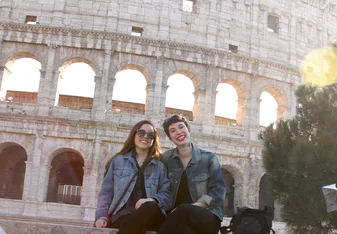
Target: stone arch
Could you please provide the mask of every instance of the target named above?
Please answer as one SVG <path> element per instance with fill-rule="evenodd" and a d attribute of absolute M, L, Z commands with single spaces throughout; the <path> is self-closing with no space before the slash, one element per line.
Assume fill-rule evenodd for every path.
<path fill-rule="evenodd" d="M 73 56 L 72 57 L 66 58 L 58 67 L 60 74 L 70 65 L 74 63 L 85 63 L 91 67 L 95 73 L 97 73 L 97 69 L 98 65 L 97 65 L 92 61 L 86 58 Z"/>
<path fill-rule="evenodd" d="M 26 150 L 20 145 L 15 143 L 8 142 L 0 144 L 0 185 L 1 183 L 0 192 L 0 198 L 17 199 L 22 199 L 23 194 L 24 180 L 26 168 L 27 154 Z"/>
<path fill-rule="evenodd" d="M 155 77 L 157 63 L 155 58 L 151 57 L 146 57 L 133 54 L 119 53 L 115 53 L 115 55 L 111 61 L 112 62 L 111 66 L 113 69 L 111 73 L 112 74 L 116 74 L 121 71 L 126 69 L 130 69 L 137 70 L 143 74 L 148 84 L 154 84 L 155 82 L 156 81 L 152 79 Z"/>
<path fill-rule="evenodd" d="M 47 197 L 47 202 L 58 202 L 77 205 L 81 205 L 81 195 L 84 173 L 84 160 L 81 154 L 75 150 L 68 148 L 59 149 L 52 153 L 53 156 L 50 164 L 51 166 L 49 175 L 49 179 Z"/>
<path fill-rule="evenodd" d="M 259 209 L 264 209 L 265 204 L 266 205 L 270 208 L 272 209 L 273 215 L 273 219 L 276 221 L 282 221 L 282 207 L 281 205 L 274 197 L 271 190 L 272 189 L 270 184 L 268 180 L 268 176 L 265 172 L 263 174 L 259 176 L 259 179 L 257 180 L 257 184 L 258 182 L 257 188 L 259 188 L 259 196 L 258 201 Z"/>
<path fill-rule="evenodd" d="M 286 110 L 287 102 L 285 94 L 285 92 L 279 88 L 275 87 L 266 86 L 259 90 L 258 96 L 259 100 L 263 92 L 268 92 L 276 101 L 278 106 L 277 113 L 277 121 L 275 122 L 279 122 L 282 119 L 286 117 Z"/>
<path fill-rule="evenodd" d="M 169 78 L 173 75 L 178 74 L 183 75 L 191 79 L 191 80 L 194 85 L 195 91 L 199 90 L 201 85 L 201 84 L 200 80 L 196 74 L 198 74 L 198 72 L 191 72 L 190 70 L 184 69 L 176 69 L 178 70 L 168 72 L 164 77 L 163 81 L 166 86 L 167 83 Z"/>
<path fill-rule="evenodd" d="M 123 113 L 136 114 L 145 114 L 146 109 L 148 101 L 149 93 L 148 89 L 150 80 L 150 76 L 147 68 L 144 67 L 140 65 L 132 63 L 125 63 L 127 64 L 123 64 L 116 69 L 114 75 L 116 78 L 117 74 L 117 73 L 122 72 L 129 69 L 137 71 L 141 73 L 145 79 L 146 85 L 145 103 L 138 103 L 131 100 L 130 101 L 118 100 L 113 100 L 112 103 L 112 111 L 115 112 Z M 114 83 L 111 90 L 112 94 L 111 99 L 114 93 L 115 83 Z"/>
<path fill-rule="evenodd" d="M 243 175 L 238 169 L 238 168 L 233 165 L 226 164 L 222 164 L 222 171 L 226 170 L 231 175 L 233 180 L 227 182 L 225 181 L 227 190 L 226 195 L 225 202 L 228 201 L 228 212 L 227 216 L 232 216 L 235 212 L 236 214 L 236 208 L 242 204 L 243 194 L 243 184 L 244 178 L 243 180 Z M 226 207 L 224 207 L 224 212 L 226 209 Z M 230 201 L 233 204 L 229 204 Z"/>
<path fill-rule="evenodd" d="M 260 178 L 259 183 L 259 209 L 263 209 L 265 205 L 272 206 L 274 206 L 274 200 L 270 190 L 269 182 L 267 178 L 267 174 L 265 174 Z"/>
<path fill-rule="evenodd" d="M 31 158 L 33 147 L 34 142 L 33 138 L 28 140 L 26 139 L 24 138 L 26 137 L 15 135 L 9 135 L 11 136 L 7 136 L 6 139 L 2 139 L 1 135 L 0 138 L 0 152 L 2 152 L 2 150 L 9 146 L 18 146 L 23 148 L 27 154 L 27 160 L 25 160 L 29 162 L 32 161 L 32 156 Z"/>
<path fill-rule="evenodd" d="M 237 80 L 229 79 L 223 79 L 217 84 L 223 83 L 231 85 L 236 91 L 238 98 L 237 102 L 238 106 L 236 117 L 236 124 L 239 125 L 243 125 L 245 116 L 246 97 L 246 93 L 244 84 L 241 82 Z M 216 92 L 217 86 L 218 85 L 214 85 L 213 90 L 213 92 Z"/>
<path fill-rule="evenodd" d="M 9 56 L 5 66 L 3 75 L 0 79 L 1 83 L 0 88 L 1 88 L 0 93 L 0 98 L 5 98 L 11 102 L 16 103 L 27 103 L 36 104 L 38 96 L 38 89 L 40 85 L 40 81 L 42 66 L 41 60 L 34 53 L 30 52 L 15 52 Z M 33 69 L 39 74 L 39 80 L 35 80 L 30 82 L 30 84 L 35 84 L 38 86 L 29 86 L 25 85 L 24 88 L 20 86 L 23 82 L 15 82 L 15 89 L 10 89 L 9 85 L 13 79 L 13 72 L 18 72 L 18 69 L 13 70 L 13 64 L 17 61 L 21 59 L 26 59 L 24 58 L 32 59 L 38 63 L 41 67 L 37 70 Z M 37 90 L 31 91 L 25 90 L 26 87 L 37 88 Z M 33 76 L 23 77 L 29 79 L 33 79 L 38 77 Z M 20 81 L 21 81 L 22 77 L 20 75 Z M 28 69 L 27 66 L 23 68 Z"/>
<path fill-rule="evenodd" d="M 180 69 L 182 70 L 177 70 L 171 73 L 166 74 L 164 78 L 165 82 L 165 87 L 167 87 L 167 83 L 170 77 L 177 74 L 182 75 L 183 75 L 191 80 L 193 84 L 194 88 L 194 102 L 193 106 L 192 111 L 176 109 L 177 108 L 165 108 L 165 115 L 168 116 L 172 114 L 177 114 L 177 112 L 178 112 L 184 115 L 188 120 L 193 121 L 193 120 L 197 115 L 198 110 L 198 106 L 199 94 L 201 90 L 200 80 L 198 78 L 196 74 L 188 70 L 186 70 Z M 165 96 L 167 92 L 167 90 L 166 89 Z"/>
<path fill-rule="evenodd" d="M 36 60 L 41 63 L 41 68 L 47 67 L 46 66 L 47 61 L 44 61 L 45 53 L 45 49 L 39 48 L 41 46 L 32 46 L 31 44 L 17 43 L 13 43 L 10 48 L 3 47 L 7 49 L 5 53 L 4 51 L 0 59 L 0 64 L 6 64 L 7 67 L 10 68 L 14 61 L 23 58 L 31 58 Z"/>
<path fill-rule="evenodd" d="M 6 63 L 6 65 L 9 69 L 11 67 L 16 60 L 24 58 L 30 58 L 35 60 L 41 63 L 42 66 L 42 63 L 40 59 L 39 59 L 37 55 L 36 55 L 32 52 L 14 52 L 8 59 Z"/>
<path fill-rule="evenodd" d="M 62 65 L 58 68 L 59 72 L 59 76 L 57 80 L 57 84 L 55 101 L 55 105 L 69 108 L 84 109 L 92 109 L 93 105 L 93 98 L 95 90 L 95 77 L 97 73 L 97 68 L 95 64 L 90 60 L 86 58 L 80 57 L 71 57 L 64 61 Z M 89 66 L 93 70 L 94 74 L 93 80 L 90 75 L 90 80 L 85 79 L 84 86 L 84 90 L 88 91 L 86 96 L 84 93 L 79 94 L 75 94 L 74 91 L 70 93 L 66 93 L 60 94 L 60 89 L 66 87 L 70 87 L 66 85 L 64 87 L 61 82 L 69 82 L 71 79 L 62 80 L 64 75 L 64 71 L 71 65 L 76 63 L 83 63 Z M 89 95 L 93 93 L 93 96 Z M 80 81 L 75 80 L 78 82 Z M 93 88 L 92 86 L 93 83 Z"/>
<path fill-rule="evenodd" d="M 128 69 L 132 70 L 136 70 L 140 72 L 145 78 L 147 83 L 149 84 L 151 79 L 150 78 L 149 72 L 147 68 L 145 66 L 137 64 L 132 63 L 129 63 L 125 64 L 120 64 L 120 65 L 114 74 L 116 75 L 117 73 Z"/>
<path fill-rule="evenodd" d="M 65 150 L 67 151 L 71 151 L 77 154 L 81 155 L 81 156 L 84 160 L 84 166 L 87 166 L 85 165 L 90 164 L 90 159 L 88 158 L 89 152 L 86 152 L 84 151 L 79 147 L 75 144 L 71 142 L 66 142 L 68 143 L 59 143 L 53 144 L 53 147 L 44 149 L 42 155 L 47 155 L 43 158 L 41 158 L 41 162 L 44 164 L 49 165 L 51 164 L 51 162 L 55 156 Z"/>

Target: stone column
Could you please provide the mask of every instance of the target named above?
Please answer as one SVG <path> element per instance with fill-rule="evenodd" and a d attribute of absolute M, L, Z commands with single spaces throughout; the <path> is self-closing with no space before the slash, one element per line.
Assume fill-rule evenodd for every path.
<path fill-rule="evenodd" d="M 99 87 L 95 87 L 95 94 L 94 101 L 93 110 L 95 114 L 94 115 L 95 120 L 98 120 L 103 121 L 105 118 L 107 112 L 111 111 L 111 102 L 112 96 L 109 97 L 110 90 L 111 86 L 111 77 L 110 70 L 111 58 L 113 51 L 112 49 L 106 49 L 104 53 L 104 58 L 103 71 L 97 75 L 95 79 L 96 85 Z"/>
<path fill-rule="evenodd" d="M 150 118 L 154 116 L 158 115 L 158 113 L 156 113 L 154 108 L 155 102 L 157 98 L 155 95 L 155 88 L 156 84 L 154 83 L 149 83 L 146 88 L 147 96 L 145 107 L 145 116 L 146 114 L 147 118 Z"/>
<path fill-rule="evenodd" d="M 26 166 L 25 171 L 24 184 L 22 200 L 28 201 L 29 200 L 30 186 L 31 177 L 32 167 L 32 162 L 28 161 L 25 162 Z"/>
<path fill-rule="evenodd" d="M 6 80 L 8 76 L 9 75 L 11 74 L 10 70 L 5 66 L 0 66 L 0 98 L 5 98 L 6 96 L 7 89 L 6 84 Z"/>
<path fill-rule="evenodd" d="M 95 118 L 102 119 L 103 116 L 100 116 L 103 114 L 104 116 L 104 110 L 105 106 L 104 105 L 100 105 L 101 101 L 100 102 L 101 97 L 102 81 L 102 75 L 99 71 L 98 75 L 97 73 L 94 78 L 95 82 L 95 89 L 94 93 L 92 109 L 92 113 L 94 113 L 92 116 Z"/>
<path fill-rule="evenodd" d="M 202 97 L 198 97 L 204 99 L 202 103 L 204 104 L 203 108 L 199 107 L 199 116 L 201 113 L 203 114 L 202 119 L 202 128 L 204 133 L 209 134 L 212 132 L 212 127 L 215 122 L 215 109 L 216 95 L 216 91 L 214 91 L 213 82 L 213 81 L 216 77 L 214 72 L 215 66 L 210 64 L 209 63 L 206 67 L 207 71 L 206 70 L 205 85 L 205 95 Z"/>
<path fill-rule="evenodd" d="M 25 190 L 25 207 L 23 213 L 23 215 L 30 216 L 35 216 L 37 215 L 38 205 L 38 192 L 41 185 L 40 184 L 40 162 L 43 145 L 44 137 L 41 133 L 37 132 L 36 135 L 35 141 L 34 143 L 32 159 L 31 163 L 26 163 L 26 165 L 29 165 L 28 171 L 26 172 L 27 180 L 25 178 L 24 192 Z M 28 184 L 25 183 L 28 182 Z"/>
<path fill-rule="evenodd" d="M 46 202 L 47 198 L 48 187 L 49 183 L 49 178 L 50 170 L 52 167 L 48 164 L 44 163 L 40 165 L 40 169 L 39 188 L 37 196 L 37 201 L 40 202 Z"/>
<path fill-rule="evenodd" d="M 112 98 L 114 85 L 116 81 L 116 78 L 114 77 L 109 77 L 109 78 L 107 86 L 106 100 L 105 107 L 105 112 L 110 112 L 112 108 Z"/>
<path fill-rule="evenodd" d="M 160 105 L 159 108 L 159 115 L 165 117 L 166 108 L 165 106 L 166 102 L 166 99 L 167 89 L 170 87 L 166 84 L 162 84 L 161 87 Z"/>
<path fill-rule="evenodd" d="M 57 77 L 55 77 L 54 67 L 56 52 L 57 45 L 53 44 L 48 45 L 49 49 L 48 50 L 48 56 L 47 67 L 44 69 L 42 68 L 41 72 L 39 88 L 38 95 L 38 104 L 39 108 L 38 110 L 38 114 L 44 116 L 48 116 L 49 114 L 49 109 L 55 105 L 56 88 L 57 86 L 58 81 L 59 73 L 57 73 Z"/>
<path fill-rule="evenodd" d="M 165 100 L 166 96 L 164 99 L 162 98 L 166 93 L 166 88 L 164 94 L 162 85 L 163 79 L 163 70 L 165 59 L 163 56 L 158 56 L 156 62 L 157 62 L 156 67 L 155 79 L 151 85 L 151 89 L 148 91 L 152 91 L 151 93 L 149 92 L 148 95 L 149 97 L 147 101 L 147 106 L 151 107 L 148 112 L 149 113 L 153 114 L 153 116 L 157 116 L 164 117 L 165 113 Z"/>
<path fill-rule="evenodd" d="M 37 190 L 38 192 L 40 186 L 39 182 L 40 182 L 39 178 L 40 170 L 40 163 L 43 145 L 44 137 L 41 133 L 37 133 L 36 136 L 34 144 L 33 151 L 32 163 L 31 168 L 32 168 L 31 173 L 30 187 L 29 191 L 28 200 L 32 201 L 36 201 L 37 199 Z"/>
<path fill-rule="evenodd" d="M 193 113 L 194 117 L 193 122 L 203 123 L 205 119 L 206 113 L 208 112 L 207 109 L 208 108 L 205 101 L 206 101 L 206 89 L 200 88 L 194 91 L 194 102 Z"/>
<path fill-rule="evenodd" d="M 84 216 L 83 219 L 86 220 L 90 221 L 94 220 L 97 201 L 96 192 L 96 187 L 98 174 L 100 154 L 101 148 L 101 140 L 96 139 L 94 142 L 94 146 L 92 149 L 92 159 L 90 163 L 84 168 L 84 175 L 82 189 L 82 194 L 81 205 L 85 208 L 84 212 Z"/>
<path fill-rule="evenodd" d="M 259 130 L 259 118 L 260 112 L 259 114 L 260 106 L 260 97 L 256 97 L 257 93 L 256 94 L 256 90 L 252 90 L 252 86 L 253 87 L 256 85 L 253 83 L 258 81 L 255 79 L 255 75 L 252 75 L 251 82 L 251 90 L 247 90 L 246 100 L 245 101 L 246 105 L 246 109 L 245 113 L 243 126 L 248 130 L 248 139 L 254 141 L 258 141 L 257 137 Z"/>

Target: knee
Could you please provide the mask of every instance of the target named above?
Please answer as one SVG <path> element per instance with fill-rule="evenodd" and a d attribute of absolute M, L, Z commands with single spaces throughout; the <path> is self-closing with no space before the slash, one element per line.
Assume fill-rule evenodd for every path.
<path fill-rule="evenodd" d="M 182 204 L 180 205 L 176 208 L 175 212 L 184 213 L 189 212 L 189 209 L 190 211 L 192 205 L 190 204 Z"/>
<path fill-rule="evenodd" d="M 152 202 L 148 201 L 150 202 L 146 202 L 141 205 L 139 209 L 144 210 L 146 210 L 148 212 L 161 212 L 159 207 L 158 204 L 154 203 L 156 202 Z"/>

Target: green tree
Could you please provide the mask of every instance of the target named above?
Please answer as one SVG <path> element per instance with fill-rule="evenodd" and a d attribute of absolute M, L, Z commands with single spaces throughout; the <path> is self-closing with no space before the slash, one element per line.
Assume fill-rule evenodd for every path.
<path fill-rule="evenodd" d="M 302 85 L 296 91 L 298 106 L 297 111 L 297 115 L 291 119 L 281 121 L 275 130 L 271 125 L 259 134 L 264 145 L 263 154 L 263 163 L 268 175 L 269 182 L 272 188 L 272 194 L 282 204 L 282 208 L 283 219 L 295 234 L 320 234 L 329 233 L 332 229 L 337 228 L 337 212 L 327 213 L 325 202 L 321 188 L 322 186 L 337 182 L 337 85 L 332 85 L 321 88 Z"/>

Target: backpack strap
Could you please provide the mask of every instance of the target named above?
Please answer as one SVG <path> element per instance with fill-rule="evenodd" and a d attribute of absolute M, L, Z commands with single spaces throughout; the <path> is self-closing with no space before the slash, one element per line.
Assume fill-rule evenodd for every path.
<path fill-rule="evenodd" d="M 250 208 L 246 207 L 243 207 L 241 208 L 236 208 L 240 211 L 238 213 L 233 215 L 231 219 L 230 224 L 227 226 L 225 225 L 220 228 L 220 232 L 223 234 L 230 233 L 228 232 L 233 232 L 234 230 L 232 229 L 236 227 L 232 227 L 234 226 L 234 221 L 236 217 L 240 217 L 240 221 L 241 221 L 242 213 L 246 210 Z"/>
<path fill-rule="evenodd" d="M 265 215 L 264 217 L 266 225 L 267 226 L 269 230 L 271 230 L 273 234 L 275 234 L 275 231 L 270 227 L 268 223 L 267 218 Z"/>
<path fill-rule="evenodd" d="M 236 215 L 234 214 L 231 220 L 229 225 L 227 226 L 225 225 L 220 227 L 220 230 L 221 234 L 226 234 L 232 231 L 233 221 Z"/>

